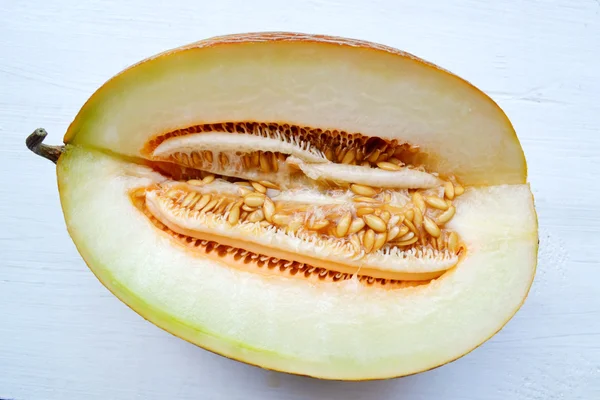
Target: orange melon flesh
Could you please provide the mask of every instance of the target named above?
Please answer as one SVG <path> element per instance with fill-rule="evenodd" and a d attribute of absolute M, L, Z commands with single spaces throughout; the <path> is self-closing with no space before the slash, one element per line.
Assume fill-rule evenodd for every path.
<path fill-rule="evenodd" d="M 222 355 L 266 368 L 328 379 L 361 380 L 403 376 L 436 367 L 468 353 L 504 326 L 525 300 L 535 272 L 537 253 L 537 220 L 523 152 L 510 122 L 492 100 L 463 80 L 413 56 L 378 45 L 338 38 L 276 33 L 233 36 L 212 39 L 163 53 L 125 70 L 102 86 L 81 109 L 65 136 L 66 149 L 58 161 L 57 172 L 62 206 L 69 233 L 90 269 L 109 290 L 145 318 L 177 336 Z M 158 135 L 198 124 L 249 121 L 296 124 L 317 129 L 334 129 L 419 145 L 427 171 L 454 176 L 468 188 L 462 196 L 455 198 L 456 214 L 446 227 L 458 233 L 466 249 L 456 267 L 425 285 L 394 290 L 362 285 L 357 280 L 316 282 L 276 275 L 264 275 L 196 254 L 174 243 L 171 237 L 158 229 L 131 203 L 130 192 L 167 179 L 143 164 L 145 144 Z"/>

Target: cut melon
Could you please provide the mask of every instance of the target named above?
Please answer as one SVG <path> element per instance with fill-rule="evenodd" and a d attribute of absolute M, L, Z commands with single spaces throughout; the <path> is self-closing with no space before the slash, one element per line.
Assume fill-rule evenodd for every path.
<path fill-rule="evenodd" d="M 327 379 L 360 380 L 404 376 L 445 364 L 466 354 L 499 331 L 523 304 L 535 273 L 538 241 L 537 220 L 522 149 L 507 117 L 487 96 L 460 78 L 403 52 L 370 43 L 322 36 L 277 33 L 236 35 L 211 39 L 169 51 L 132 66 L 103 85 L 82 108 L 66 134 L 64 148 L 43 145 L 44 132 L 36 131 L 26 141 L 29 148 L 57 163 L 58 185 L 68 231 L 89 268 L 112 293 L 149 321 L 183 339 L 227 357 L 269 369 Z"/>

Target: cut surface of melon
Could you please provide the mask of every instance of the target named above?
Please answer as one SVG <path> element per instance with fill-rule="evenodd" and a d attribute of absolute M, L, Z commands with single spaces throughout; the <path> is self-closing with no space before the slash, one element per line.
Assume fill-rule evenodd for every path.
<path fill-rule="evenodd" d="M 537 260 L 538 232 L 533 197 L 528 184 L 524 154 L 509 120 L 491 99 L 464 80 L 411 55 L 376 44 L 340 38 L 284 33 L 263 33 L 214 38 L 162 53 L 126 69 L 98 89 L 81 109 L 65 135 L 63 152 L 28 139 L 28 148 L 57 162 L 58 186 L 67 228 L 80 254 L 96 276 L 115 295 L 149 321 L 183 339 L 227 357 L 265 368 L 328 379 L 361 380 L 403 376 L 427 370 L 457 359 L 483 343 L 503 327 L 524 302 L 533 279 Z"/>
<path fill-rule="evenodd" d="M 105 285 L 144 317 L 182 338 L 229 357 L 273 369 L 333 379 L 365 379 L 398 376 L 422 371 L 452 360 L 471 350 L 501 328 L 522 303 L 532 279 L 537 251 L 537 226 L 531 193 L 527 185 L 507 185 L 469 190 L 457 201 L 459 210 L 451 223 L 469 249 L 459 268 L 424 286 L 393 290 L 362 286 L 354 280 L 335 283 L 321 282 L 309 284 L 300 279 L 256 274 L 195 256 L 185 249 L 174 247 L 169 237 L 157 234 L 155 228 L 130 202 L 128 192 L 134 188 L 147 186 L 161 178 L 156 173 L 89 149 L 70 147 L 59 161 L 58 170 L 62 204 L 70 234 L 92 270 Z"/>
<path fill-rule="evenodd" d="M 65 141 L 116 151 L 127 156 L 140 156 L 147 141 L 152 136 L 196 125 L 240 121 L 287 124 L 314 129 L 333 130 L 405 141 L 419 145 L 423 151 L 432 155 L 424 162 L 427 167 L 441 174 L 454 175 L 465 183 L 475 185 L 525 183 L 526 175 L 523 152 L 509 120 L 491 99 L 461 79 L 410 55 L 368 43 L 337 38 L 321 39 L 312 36 L 272 34 L 259 34 L 204 41 L 155 57 L 124 71 L 103 85 L 84 106 L 66 134 Z"/>

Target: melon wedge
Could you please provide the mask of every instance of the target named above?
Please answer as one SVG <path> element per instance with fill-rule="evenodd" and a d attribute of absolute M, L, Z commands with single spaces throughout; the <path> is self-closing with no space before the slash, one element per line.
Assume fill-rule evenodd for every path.
<path fill-rule="evenodd" d="M 490 338 L 508 322 L 525 300 L 535 274 L 538 242 L 537 219 L 522 149 L 507 117 L 487 96 L 462 79 L 408 54 L 372 43 L 322 36 L 275 33 L 235 35 L 211 39 L 160 54 L 133 66 L 108 81 L 85 104 L 66 133 L 64 148 L 43 145 L 44 132 L 36 131 L 26 142 L 31 150 L 56 162 L 60 197 L 68 231 L 88 267 L 111 292 L 147 320 L 181 338 L 218 354 L 264 368 L 327 379 L 362 380 L 403 376 L 434 368 L 463 356 Z"/>

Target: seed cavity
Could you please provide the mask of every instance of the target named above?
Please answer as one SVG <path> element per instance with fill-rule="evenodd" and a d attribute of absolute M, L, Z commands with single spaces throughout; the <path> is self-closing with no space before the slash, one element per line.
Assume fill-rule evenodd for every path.
<path fill-rule="evenodd" d="M 424 276 L 435 277 L 458 263 L 458 238 L 449 235 L 447 239 L 432 242 L 422 235 L 427 234 L 433 239 L 440 237 L 442 231 L 429 217 L 425 217 L 424 222 L 418 222 L 421 215 L 420 210 L 413 205 L 406 204 L 413 212 L 418 225 L 424 224 L 424 233 L 403 214 L 404 207 L 397 207 L 397 214 L 384 208 L 388 206 L 381 202 L 378 207 L 353 207 L 355 203 L 307 204 L 285 201 L 274 202 L 267 194 L 257 191 L 241 194 L 239 189 L 251 187 L 255 189 L 255 182 L 225 185 L 219 178 L 199 188 L 189 185 L 168 185 L 163 189 L 156 189 L 146 193 L 146 206 L 152 215 L 175 232 L 199 239 L 213 240 L 243 247 L 249 242 L 248 251 L 260 251 L 266 254 L 279 254 L 282 258 L 300 262 L 308 262 L 318 267 L 352 272 L 360 269 L 368 271 L 370 276 L 389 279 L 422 280 Z M 191 190 L 209 190 L 212 185 L 222 188 L 235 187 L 239 190 L 212 194 L 200 194 Z M 420 238 L 425 243 L 432 243 L 427 247 L 415 247 Z M 452 244 L 455 252 L 451 252 L 448 242 L 451 238 L 457 242 Z"/>
<path fill-rule="evenodd" d="M 452 201 L 465 190 L 453 177 L 443 178 L 418 166 L 421 155 L 417 146 L 337 131 L 323 131 L 286 125 L 255 123 L 226 123 L 196 126 L 162 135 L 146 143 L 144 154 L 153 161 L 168 162 L 171 167 L 165 168 L 174 178 L 143 191 L 143 212 L 175 235 L 236 250 L 237 254 L 257 254 L 256 262 L 276 263 L 283 259 L 287 266 L 299 263 L 320 271 L 318 275 L 358 273 L 373 280 L 418 281 L 433 279 L 457 265 L 463 246 L 458 235 L 446 227 L 457 211 Z"/>

